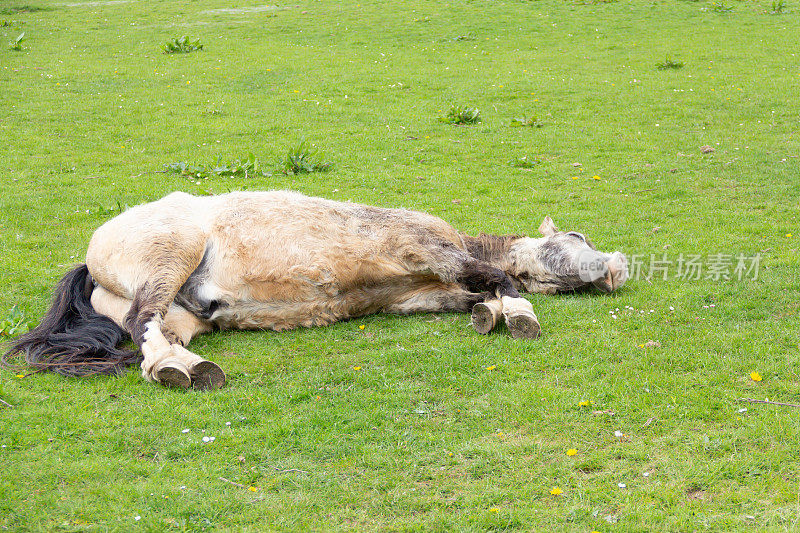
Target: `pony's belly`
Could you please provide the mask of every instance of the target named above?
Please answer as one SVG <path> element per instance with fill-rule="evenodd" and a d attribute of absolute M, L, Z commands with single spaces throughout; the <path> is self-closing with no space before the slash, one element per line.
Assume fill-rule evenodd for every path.
<path fill-rule="evenodd" d="M 367 287 L 359 287 L 344 291 L 333 296 L 326 295 L 321 292 L 313 298 L 298 300 L 286 300 L 274 299 L 263 301 L 243 300 L 221 305 L 214 311 L 209 320 L 221 329 L 269 329 L 278 331 L 300 327 L 311 327 L 328 325 L 337 321 L 358 317 L 379 312 L 394 304 L 406 290 L 396 284 L 386 284 Z"/>
<path fill-rule="evenodd" d="M 309 327 L 327 325 L 344 318 L 335 312 L 330 302 L 297 302 L 271 301 L 269 302 L 238 302 L 218 308 L 211 317 L 210 321 L 221 329 L 266 329 L 279 331 L 301 327 Z"/>

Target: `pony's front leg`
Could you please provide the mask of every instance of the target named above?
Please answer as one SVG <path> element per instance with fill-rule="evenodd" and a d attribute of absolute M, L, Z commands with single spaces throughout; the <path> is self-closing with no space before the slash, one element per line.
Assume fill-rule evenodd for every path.
<path fill-rule="evenodd" d="M 502 312 L 512 336 L 518 338 L 534 339 L 540 336 L 541 329 L 537 317 L 533 311 L 532 304 L 524 298 L 520 297 L 502 296 L 501 300 L 502 304 Z"/>
<path fill-rule="evenodd" d="M 539 338 L 541 329 L 537 317 L 533 311 L 531 302 L 521 297 L 504 296 L 499 299 L 491 299 L 475 305 L 472 310 L 472 324 L 477 332 L 485 335 L 491 332 L 500 322 L 504 318 L 513 338 Z"/>
<path fill-rule="evenodd" d="M 492 299 L 478 303 L 473 306 L 471 316 L 474 329 L 479 333 L 485 335 L 489 334 L 497 325 L 502 317 L 503 305 L 501 299 Z"/>
<path fill-rule="evenodd" d="M 473 309 L 473 325 L 479 333 L 486 334 L 492 330 L 498 322 L 501 312 L 513 338 L 536 339 L 540 334 L 540 325 L 530 302 L 520 296 L 519 292 L 515 289 L 511 280 L 506 273 L 486 263 L 469 258 L 464 264 L 458 279 L 471 290 L 480 289 L 487 289 L 497 297 L 476 305 L 477 309 Z"/>

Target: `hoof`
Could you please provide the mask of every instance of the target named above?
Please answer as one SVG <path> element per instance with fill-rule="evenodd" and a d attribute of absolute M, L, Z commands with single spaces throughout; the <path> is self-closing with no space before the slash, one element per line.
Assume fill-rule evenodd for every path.
<path fill-rule="evenodd" d="M 217 389 L 225 385 L 226 379 L 224 371 L 217 365 L 210 361 L 203 361 L 196 364 L 192 367 L 192 378 L 191 383 L 193 387 L 198 390 L 208 390 Z"/>
<path fill-rule="evenodd" d="M 167 363 L 156 370 L 155 377 L 158 382 L 165 386 L 186 389 L 190 388 L 191 383 L 191 377 L 183 370 L 182 365 L 174 365 Z"/>
<path fill-rule="evenodd" d="M 484 303 L 478 303 L 473 306 L 471 317 L 474 328 L 478 333 L 485 335 L 490 333 L 495 327 L 497 322 L 497 318 L 490 307 Z"/>
<path fill-rule="evenodd" d="M 538 338 L 540 335 L 541 329 L 537 319 L 533 316 L 525 314 L 506 316 L 506 322 L 513 338 L 534 339 Z"/>

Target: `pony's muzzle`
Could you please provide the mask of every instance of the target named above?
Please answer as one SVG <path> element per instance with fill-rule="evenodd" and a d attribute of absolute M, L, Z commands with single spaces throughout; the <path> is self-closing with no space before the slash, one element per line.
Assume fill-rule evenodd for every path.
<path fill-rule="evenodd" d="M 625 255 L 620 252 L 615 252 L 610 255 L 594 251 L 588 251 L 580 256 L 578 262 L 579 277 L 583 282 L 590 283 L 595 287 L 604 292 L 611 292 L 621 287 L 628 280 L 628 263 Z"/>
<path fill-rule="evenodd" d="M 605 274 L 592 281 L 592 285 L 605 292 L 611 292 L 620 288 L 628 280 L 628 264 L 626 256 L 619 251 L 612 253 L 608 260 L 604 262 L 605 268 Z"/>

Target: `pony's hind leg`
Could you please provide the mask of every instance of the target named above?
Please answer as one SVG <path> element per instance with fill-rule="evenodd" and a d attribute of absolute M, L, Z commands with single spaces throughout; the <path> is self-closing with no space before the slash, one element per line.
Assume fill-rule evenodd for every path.
<path fill-rule="evenodd" d="M 150 381 L 156 381 L 165 385 L 186 388 L 190 386 L 201 389 L 217 388 L 225 384 L 225 374 L 217 365 L 191 352 L 184 347 L 195 335 L 212 330 L 210 324 L 202 320 L 185 309 L 173 303 L 169 306 L 164 318 L 158 321 L 158 329 L 163 340 L 149 330 L 154 324 L 145 324 L 144 342 L 138 343 L 144 356 L 144 360 L 141 365 L 143 376 Z M 125 329 L 129 327 L 133 301 L 119 296 L 100 286 L 96 286 L 92 295 L 92 305 L 98 313 L 107 316 Z"/>
<path fill-rule="evenodd" d="M 165 336 L 169 341 L 170 335 L 174 336 L 171 346 L 173 356 L 182 362 L 187 369 L 191 378 L 191 385 L 196 389 L 205 390 L 218 388 L 224 385 L 226 380 L 225 374 L 218 365 L 201 357 L 185 348 L 191 339 L 198 334 L 211 331 L 212 327 L 207 321 L 202 320 L 182 307 L 172 304 L 169 309 L 164 319 L 164 328 Z"/>

